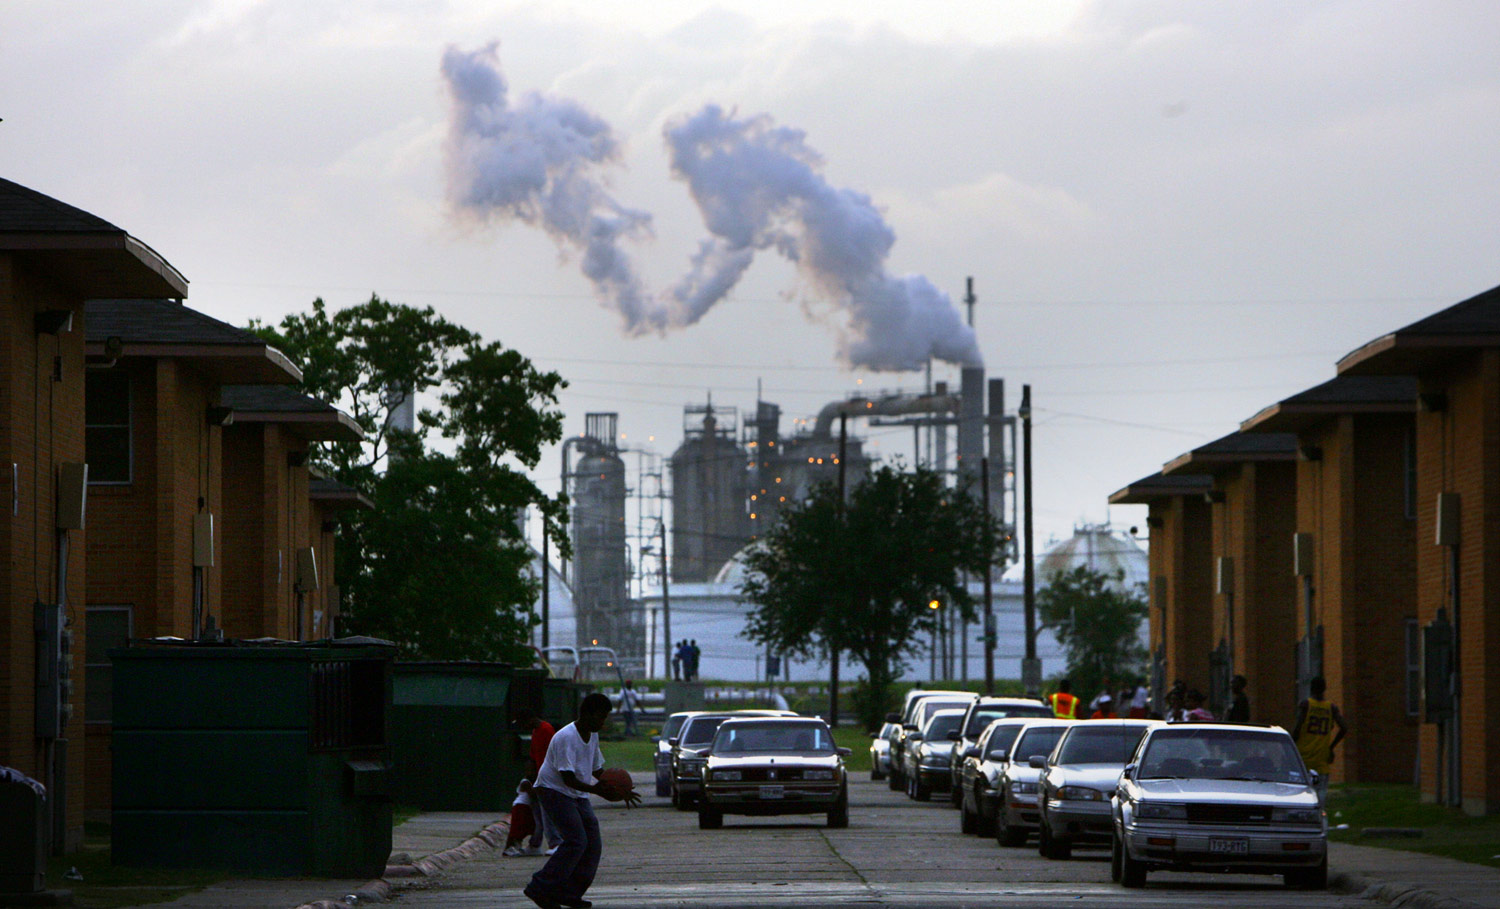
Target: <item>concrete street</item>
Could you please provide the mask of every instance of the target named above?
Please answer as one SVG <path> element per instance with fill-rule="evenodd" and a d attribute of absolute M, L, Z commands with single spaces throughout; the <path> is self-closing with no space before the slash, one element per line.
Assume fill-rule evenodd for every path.
<path fill-rule="evenodd" d="M 1335 907 L 1378 906 L 1352 895 L 1287 891 L 1276 877 L 1153 874 L 1145 890 L 1129 891 L 1109 882 L 1108 851 L 1079 848 L 1070 862 L 1041 859 L 1034 845 L 1004 850 L 991 839 L 959 834 L 957 813 L 941 801 L 916 803 L 861 774 L 851 785 L 851 825 L 845 830 L 827 830 L 822 817 L 750 818 L 727 817 L 722 831 L 699 831 L 695 813 L 674 811 L 663 799 L 647 796 L 641 809 L 627 810 L 615 805 L 597 806 L 605 839 L 604 862 L 588 897 L 601 909 L 654 909 L 658 907 L 712 907 L 722 909 L 842 905 L 927 907 L 1052 906 L 1081 899 L 1094 906 Z M 505 858 L 496 851 L 473 859 L 432 880 L 401 891 L 394 902 L 409 907 L 531 907 L 519 891 L 543 858 Z M 637 785 L 650 786 L 642 775 Z"/>

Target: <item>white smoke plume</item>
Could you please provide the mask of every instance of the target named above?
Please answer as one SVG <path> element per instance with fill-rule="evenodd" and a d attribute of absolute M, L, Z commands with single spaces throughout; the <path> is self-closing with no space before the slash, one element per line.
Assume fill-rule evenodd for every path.
<path fill-rule="evenodd" d="M 885 266 L 896 235 L 867 195 L 830 185 L 818 171 L 822 161 L 799 130 L 778 126 L 766 115 L 740 119 L 713 104 L 665 129 L 674 175 L 686 182 L 711 235 L 691 258 L 689 272 L 658 298 L 647 295 L 620 241 L 650 234 L 650 215 L 617 204 L 603 184 L 602 170 L 619 159 L 619 146 L 605 121 L 574 103 L 530 93 L 511 106 L 493 45 L 473 53 L 449 49 L 442 64 L 454 105 L 448 149 L 449 197 L 456 209 L 481 218 L 510 218 L 545 229 L 559 244 L 581 253 L 583 270 L 601 297 L 622 314 L 627 332 L 663 331 L 694 324 L 733 289 L 760 250 L 774 250 L 794 262 L 815 296 L 842 310 L 847 320 L 840 333 L 840 354 L 849 365 L 876 370 L 918 370 L 931 358 L 972 366 L 981 362 L 973 331 L 963 322 L 949 297 L 921 275 L 891 276 Z"/>

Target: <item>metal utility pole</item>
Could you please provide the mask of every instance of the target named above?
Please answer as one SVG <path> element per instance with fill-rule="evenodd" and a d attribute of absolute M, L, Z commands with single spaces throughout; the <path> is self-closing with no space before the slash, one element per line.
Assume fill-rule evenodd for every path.
<path fill-rule="evenodd" d="M 1040 694 L 1041 675 L 1039 662 L 1036 656 L 1035 570 L 1033 550 L 1033 493 L 1031 423 L 1031 394 L 1029 384 L 1024 384 L 1019 413 L 1022 423 L 1024 517 L 1023 515 L 1023 554 L 1025 650 L 1022 668 L 1023 683 L 1029 695 L 1036 696 Z"/>
<path fill-rule="evenodd" d="M 974 306 L 977 301 L 977 298 L 974 292 L 974 280 L 972 276 L 968 276 L 966 280 L 966 293 L 964 298 L 964 302 L 967 307 L 967 320 L 968 326 L 972 329 L 974 325 Z"/>
<path fill-rule="evenodd" d="M 550 562 L 549 522 L 544 512 L 542 516 L 542 546 L 541 550 L 542 572 L 542 595 L 541 634 L 542 648 L 544 653 L 550 645 Z"/>
<path fill-rule="evenodd" d="M 994 543 L 991 532 L 991 516 L 988 506 L 990 499 L 990 481 L 989 460 L 987 456 L 981 459 L 981 487 L 982 499 L 986 504 L 986 522 L 984 527 L 985 549 L 985 562 L 983 580 L 984 618 L 984 638 L 985 693 L 989 696 L 994 696 L 994 674 L 995 634 L 992 594 L 992 575 Z"/>
<path fill-rule="evenodd" d="M 841 561 L 846 551 L 847 540 L 843 531 L 846 484 L 847 440 L 847 414 L 840 413 L 838 472 L 838 510 L 840 530 L 839 550 Z M 830 678 L 830 708 L 828 720 L 830 727 L 838 726 L 839 696 L 839 682 L 841 651 L 836 643 L 830 646 L 831 661 Z"/>
<path fill-rule="evenodd" d="M 661 543 L 662 599 L 662 625 L 664 664 L 664 678 L 669 680 L 673 679 L 671 664 L 673 642 L 671 637 L 670 622 L 669 565 L 667 543 L 667 534 L 664 521 L 658 523 Z"/>

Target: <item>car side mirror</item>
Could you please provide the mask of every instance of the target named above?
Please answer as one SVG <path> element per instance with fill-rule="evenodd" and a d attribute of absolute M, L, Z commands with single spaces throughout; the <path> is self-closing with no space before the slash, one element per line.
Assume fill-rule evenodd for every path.
<path fill-rule="evenodd" d="M 1031 755 L 1028 760 L 1028 763 L 1031 768 L 1038 769 L 1045 769 L 1047 757 L 1043 755 Z"/>
<path fill-rule="evenodd" d="M 980 754 L 980 749 L 976 746 L 971 746 L 965 750 L 964 755 L 965 758 L 978 758 Z"/>
<path fill-rule="evenodd" d="M 904 724 L 903 729 L 909 732 L 915 731 L 919 728 L 914 724 Z"/>
<path fill-rule="evenodd" d="M 836 747 L 836 753 L 841 757 L 848 757 L 852 755 L 852 749 L 845 747 Z"/>
<path fill-rule="evenodd" d="M 951 741 L 959 741 L 962 737 L 961 732 L 954 730 L 956 731 L 950 731 L 947 735 L 947 739 Z"/>
<path fill-rule="evenodd" d="M 1005 761 L 1008 757 L 1008 751 L 1005 749 L 992 749 L 989 755 L 990 759 L 996 761 Z"/>
<path fill-rule="evenodd" d="M 878 733 L 874 732 L 869 732 L 868 735 L 871 739 L 875 739 L 879 738 Z"/>
<path fill-rule="evenodd" d="M 1121 778 L 1132 778 L 1136 770 L 1138 765 L 1134 763 L 1129 763 L 1124 766 L 1122 770 Z"/>
<path fill-rule="evenodd" d="M 1320 775 L 1318 771 L 1309 769 L 1309 787 L 1317 787 L 1320 780 Z"/>
<path fill-rule="evenodd" d="M 668 739 L 668 745 L 674 748 L 678 746 L 680 741 L 678 737 L 672 737 Z"/>
<path fill-rule="evenodd" d="M 899 724 L 901 720 L 900 713 L 891 712 L 886 714 L 885 718 L 885 722 L 896 724 Z"/>
<path fill-rule="evenodd" d="M 908 736 L 908 740 L 915 742 L 923 740 L 923 736 L 921 732 L 913 732 Z"/>

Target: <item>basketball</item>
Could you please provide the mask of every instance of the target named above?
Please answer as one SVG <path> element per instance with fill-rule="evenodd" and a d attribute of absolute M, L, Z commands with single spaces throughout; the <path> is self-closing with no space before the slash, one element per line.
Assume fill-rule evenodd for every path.
<path fill-rule="evenodd" d="M 633 779 L 627 770 L 615 767 L 602 770 L 598 775 L 598 781 L 606 790 L 612 800 L 617 800 L 634 789 Z"/>

